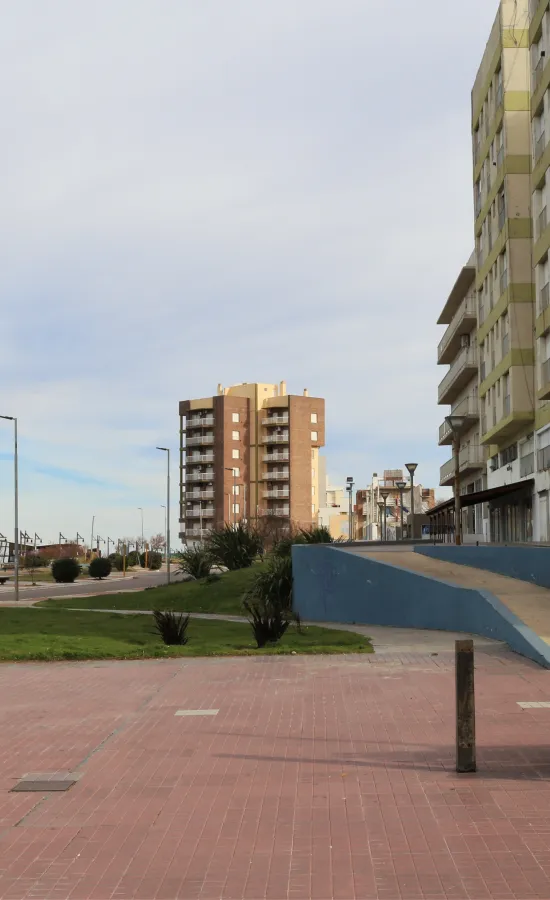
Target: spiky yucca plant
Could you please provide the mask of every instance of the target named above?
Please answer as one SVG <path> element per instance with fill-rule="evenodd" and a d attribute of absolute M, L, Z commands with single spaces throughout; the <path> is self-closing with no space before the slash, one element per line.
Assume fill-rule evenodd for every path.
<path fill-rule="evenodd" d="M 250 567 L 254 561 L 263 550 L 263 544 L 260 536 L 255 529 L 244 523 L 232 524 L 226 524 L 222 527 L 211 531 L 207 541 L 207 549 L 213 561 L 231 571 Z"/>

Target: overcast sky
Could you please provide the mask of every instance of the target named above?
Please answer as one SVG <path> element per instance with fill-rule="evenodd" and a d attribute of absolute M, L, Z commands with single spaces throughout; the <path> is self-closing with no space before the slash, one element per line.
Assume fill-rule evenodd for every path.
<path fill-rule="evenodd" d="M 377 471 L 416 460 L 421 483 L 434 487 L 450 448 L 437 448 L 437 432 L 445 410 L 437 406 L 437 385 L 446 370 L 436 365 L 437 315 L 473 245 L 469 122 L 471 86 L 497 9 L 496 0 L 271 0 L 96 0 L 92 5 L 66 0 L 21 0 L 3 7 L 0 36 L 2 132 L 0 147 L 0 413 L 20 417 L 21 528 L 46 539 L 89 533 L 93 514 L 101 537 L 138 533 L 142 505 L 147 534 L 163 529 L 165 461 L 156 444 L 173 448 L 173 530 L 177 534 L 178 399 L 214 394 L 217 383 L 288 380 L 288 390 L 326 397 L 328 473 L 336 484 L 352 474 L 360 487 Z M 0 533 L 12 529 L 12 434 L 9 423 L 0 421 Z"/>

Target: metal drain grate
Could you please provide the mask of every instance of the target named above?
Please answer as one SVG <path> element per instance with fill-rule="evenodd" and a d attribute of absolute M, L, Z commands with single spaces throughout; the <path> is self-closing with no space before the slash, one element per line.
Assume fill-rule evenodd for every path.
<path fill-rule="evenodd" d="M 519 706 L 524 709 L 535 708 L 550 708 L 550 701 L 530 701 L 528 702 L 518 702 Z"/>
<path fill-rule="evenodd" d="M 77 779 L 69 773 L 32 773 L 26 775 L 10 789 L 13 792 L 53 792 L 66 791 L 75 784 Z"/>

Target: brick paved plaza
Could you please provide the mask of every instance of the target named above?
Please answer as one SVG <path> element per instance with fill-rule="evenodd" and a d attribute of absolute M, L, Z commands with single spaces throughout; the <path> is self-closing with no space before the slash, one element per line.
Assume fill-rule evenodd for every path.
<path fill-rule="evenodd" d="M 478 775 L 459 777 L 454 773 L 454 673 L 450 639 L 392 649 L 390 637 L 372 657 L 309 657 L 2 666 L 1 671 L 0 898 L 48 900 L 214 898 L 320 898 L 386 898 L 550 898 L 550 708 L 521 709 L 517 702 L 550 700 L 550 673 L 496 646 L 481 641 L 477 651 Z M 43 794 L 9 791 L 23 775 L 72 772 L 78 781 L 69 791 Z M 219 709 L 217 715 L 177 716 L 176 711 Z"/>

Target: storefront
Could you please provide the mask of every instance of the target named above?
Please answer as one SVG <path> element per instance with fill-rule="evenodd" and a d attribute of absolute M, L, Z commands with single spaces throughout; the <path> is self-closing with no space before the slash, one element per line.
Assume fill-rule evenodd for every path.
<path fill-rule="evenodd" d="M 464 527 L 465 518 L 473 512 L 476 518 L 485 518 L 483 511 L 486 505 L 489 521 L 489 533 L 486 539 L 495 543 L 524 543 L 533 541 L 533 494 L 534 478 L 472 493 L 461 495 L 461 507 Z M 430 520 L 430 539 L 439 542 L 454 542 L 454 498 L 438 505 L 427 513 Z"/>

